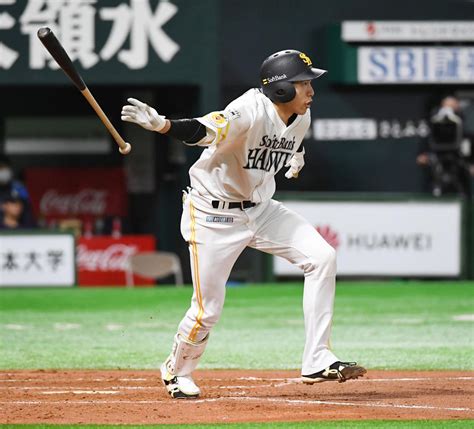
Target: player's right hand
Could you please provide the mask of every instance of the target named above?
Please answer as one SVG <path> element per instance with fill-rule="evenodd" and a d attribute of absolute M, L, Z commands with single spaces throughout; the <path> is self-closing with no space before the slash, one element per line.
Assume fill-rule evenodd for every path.
<path fill-rule="evenodd" d="M 136 99 L 132 98 L 128 98 L 127 101 L 132 105 L 123 105 L 121 113 L 121 120 L 135 123 L 146 129 L 153 131 L 158 131 L 158 132 L 164 128 L 166 124 L 166 120 L 165 116 L 159 114 L 155 109 Z"/>
<path fill-rule="evenodd" d="M 285 177 L 289 179 L 296 178 L 294 179 L 298 178 L 298 175 L 301 170 L 304 166 L 305 164 L 304 157 L 305 151 L 304 146 L 301 152 L 296 152 L 286 164 L 285 167 L 290 167 L 286 173 L 285 172 Z"/>

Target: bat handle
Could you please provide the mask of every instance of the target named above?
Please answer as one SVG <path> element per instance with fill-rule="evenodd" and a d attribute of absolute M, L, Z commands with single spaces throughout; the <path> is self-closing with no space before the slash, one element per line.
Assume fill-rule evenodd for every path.
<path fill-rule="evenodd" d="M 119 147 L 120 154 L 128 154 L 131 150 L 131 145 L 127 142 L 125 142 L 107 117 L 98 103 L 86 85 L 85 89 L 81 90 L 82 94 L 87 100 L 108 130 L 112 135 Z"/>

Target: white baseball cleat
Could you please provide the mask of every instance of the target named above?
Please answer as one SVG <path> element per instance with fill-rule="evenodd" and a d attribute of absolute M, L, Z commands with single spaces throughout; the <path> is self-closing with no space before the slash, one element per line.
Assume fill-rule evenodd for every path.
<path fill-rule="evenodd" d="M 199 388 L 194 381 L 190 375 L 186 376 L 177 376 L 170 373 L 167 369 L 164 362 L 160 368 L 162 381 L 171 397 L 177 399 L 193 399 L 198 398 L 201 392 Z"/>

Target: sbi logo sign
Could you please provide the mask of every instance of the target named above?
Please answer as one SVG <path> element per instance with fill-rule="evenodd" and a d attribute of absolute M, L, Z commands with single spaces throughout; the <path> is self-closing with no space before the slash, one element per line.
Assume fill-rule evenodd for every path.
<path fill-rule="evenodd" d="M 452 47 L 448 48 L 416 47 L 387 47 L 383 48 L 361 47 L 358 51 L 358 82 L 372 84 L 383 83 L 474 83 L 474 48 L 460 48 Z"/>

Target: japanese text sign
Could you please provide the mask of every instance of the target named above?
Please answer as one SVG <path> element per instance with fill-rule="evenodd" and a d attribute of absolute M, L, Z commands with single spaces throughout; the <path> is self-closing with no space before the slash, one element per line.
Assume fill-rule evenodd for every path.
<path fill-rule="evenodd" d="M 209 55 L 210 63 L 203 58 L 204 67 L 196 67 L 196 47 L 208 44 L 215 36 L 211 30 L 214 13 L 215 0 L 188 2 L 184 0 L 160 1 L 156 0 L 67 0 L 0 0 L 0 83 L 22 82 L 26 84 L 49 83 L 65 84 L 66 80 L 54 72 L 58 67 L 35 35 L 40 27 L 48 27 L 52 29 L 79 70 L 87 72 L 87 83 L 156 82 L 176 83 L 181 82 L 199 82 L 204 76 L 206 67 L 214 65 L 212 48 Z"/>
<path fill-rule="evenodd" d="M 35 234 L 26 232 L 15 234 L 0 234 L 0 287 L 11 286 L 73 286 L 75 282 L 75 242 L 72 234 Z"/>

